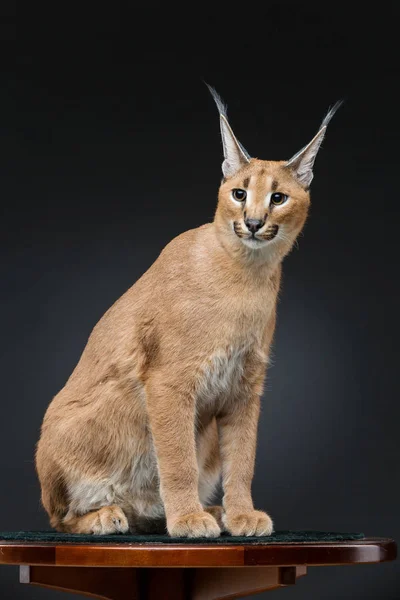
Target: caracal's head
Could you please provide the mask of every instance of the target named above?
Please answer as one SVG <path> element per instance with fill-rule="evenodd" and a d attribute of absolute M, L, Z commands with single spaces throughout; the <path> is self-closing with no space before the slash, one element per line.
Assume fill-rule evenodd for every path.
<path fill-rule="evenodd" d="M 222 167 L 224 177 L 219 190 L 218 202 L 214 221 L 218 231 L 233 250 L 238 250 L 238 245 L 250 249 L 250 254 L 262 252 L 266 256 L 282 257 L 288 253 L 306 220 L 310 201 L 310 185 L 313 178 L 313 169 L 314 161 L 323 139 L 329 122 L 341 102 L 336 103 L 326 116 L 314 138 L 289 160 L 275 161 L 260 160 L 251 157 L 236 138 L 227 119 L 226 107 L 214 89 L 209 87 L 219 110 L 224 156 Z"/>

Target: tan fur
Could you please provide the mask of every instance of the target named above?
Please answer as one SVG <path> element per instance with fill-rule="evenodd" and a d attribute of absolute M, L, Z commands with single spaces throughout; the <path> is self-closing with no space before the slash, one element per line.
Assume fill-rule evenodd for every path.
<path fill-rule="evenodd" d="M 274 328 L 282 259 L 290 250 L 306 219 L 310 195 L 297 181 L 285 163 L 252 159 L 221 185 L 214 221 L 179 235 L 166 246 L 152 266 L 106 313 L 94 328 L 78 364 L 64 387 L 53 399 L 46 412 L 36 455 L 36 463 L 42 491 L 42 501 L 54 528 L 63 531 L 101 534 L 126 530 L 139 531 L 162 530 L 166 525 L 171 536 L 218 536 L 222 526 L 232 534 L 257 535 L 272 533 L 272 521 L 267 514 L 254 510 L 251 495 L 260 401 Z M 277 236 L 256 249 L 247 247 L 242 241 L 248 233 L 243 220 L 243 207 L 231 200 L 231 189 L 242 188 L 247 177 L 252 198 L 246 217 L 261 218 L 268 212 L 265 229 L 276 223 L 280 228 Z M 277 190 L 291 197 L 284 206 L 265 208 L 265 199 L 273 182 L 277 183 Z M 205 511 L 222 474 L 224 495 L 223 507 Z M 239 222 L 240 236 L 233 231 L 233 220 Z"/>

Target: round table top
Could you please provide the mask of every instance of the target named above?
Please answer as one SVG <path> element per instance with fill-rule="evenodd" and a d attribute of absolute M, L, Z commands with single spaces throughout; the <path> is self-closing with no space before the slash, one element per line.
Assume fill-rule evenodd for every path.
<path fill-rule="evenodd" d="M 296 542 L 284 543 L 227 545 L 217 544 L 204 544 L 116 543 L 75 543 L 0 541 L 0 564 L 29 565 L 140 567 L 229 567 L 252 566 L 283 566 L 304 565 L 315 566 L 375 563 L 393 560 L 397 557 L 397 549 L 395 541 L 390 538 L 366 538 L 358 540 L 331 542 Z"/>

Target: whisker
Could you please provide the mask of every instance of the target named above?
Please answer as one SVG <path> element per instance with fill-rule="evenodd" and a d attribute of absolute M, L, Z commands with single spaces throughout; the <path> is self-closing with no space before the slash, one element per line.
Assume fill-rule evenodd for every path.
<path fill-rule="evenodd" d="M 285 234 L 281 231 L 280 230 L 278 238 L 279 237 L 284 241 L 288 242 L 289 244 L 293 244 L 298 249 L 299 249 L 299 245 L 297 239 L 296 239 L 293 241 Z"/>

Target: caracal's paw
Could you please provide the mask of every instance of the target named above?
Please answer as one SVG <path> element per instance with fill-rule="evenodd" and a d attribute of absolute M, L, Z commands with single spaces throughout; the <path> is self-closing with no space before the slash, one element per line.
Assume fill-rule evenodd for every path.
<path fill-rule="evenodd" d="M 128 521 L 122 509 L 115 505 L 103 507 L 96 511 L 85 515 L 80 518 L 76 528 L 78 533 L 84 533 L 98 535 L 103 535 L 119 533 L 125 533 L 129 531 L 129 526 Z"/>
<path fill-rule="evenodd" d="M 179 517 L 172 521 L 171 525 L 168 524 L 168 531 L 171 537 L 185 537 L 192 538 L 205 537 L 212 538 L 220 536 L 221 531 L 214 517 L 207 512 L 203 511 L 202 512 L 192 513 Z"/>
<path fill-rule="evenodd" d="M 272 520 L 267 513 L 260 511 L 253 510 L 253 511 L 242 513 L 227 513 L 223 516 L 223 520 L 225 528 L 232 536 L 269 536 L 273 531 L 273 524 Z"/>
<path fill-rule="evenodd" d="M 220 528 L 221 532 L 222 531 L 226 530 L 223 522 L 224 510 L 222 506 L 218 505 L 203 508 L 206 512 L 213 516 L 217 523 Z"/>

